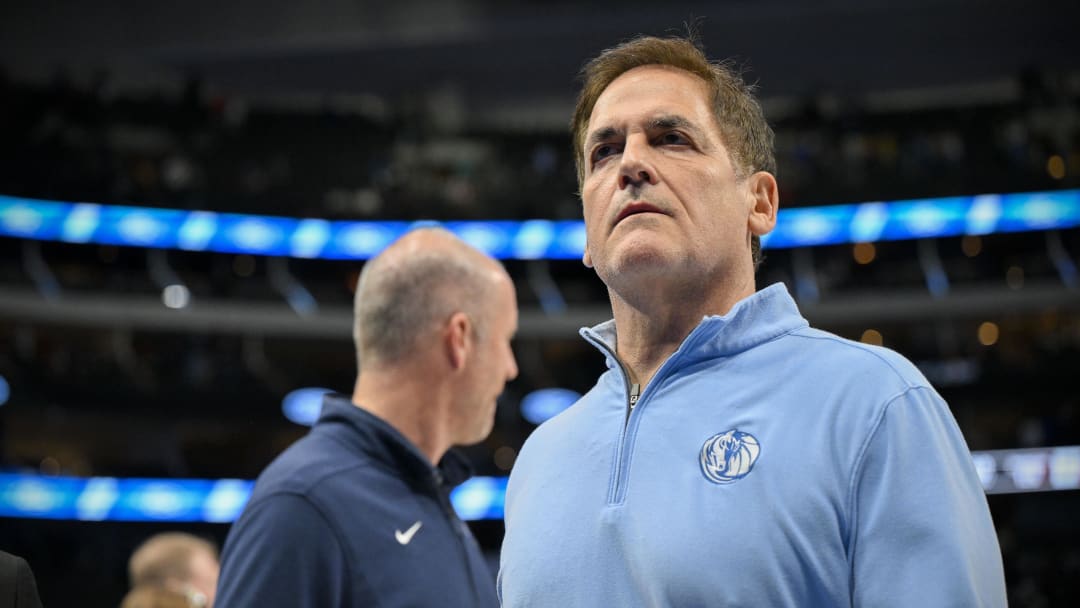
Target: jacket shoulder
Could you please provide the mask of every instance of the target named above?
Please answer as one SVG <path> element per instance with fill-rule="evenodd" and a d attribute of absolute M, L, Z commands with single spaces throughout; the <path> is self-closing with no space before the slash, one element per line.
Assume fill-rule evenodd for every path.
<path fill-rule="evenodd" d="M 252 497 L 253 502 L 262 497 L 277 493 L 290 493 L 311 496 L 317 494 L 319 489 L 342 482 L 347 476 L 350 484 L 369 478 L 387 475 L 375 461 L 347 449 L 331 437 L 308 434 L 293 444 L 272 461 L 258 477 Z"/>
<path fill-rule="evenodd" d="M 929 382 L 915 364 L 894 350 L 885 347 L 872 345 L 844 338 L 829 332 L 809 327 L 791 332 L 788 337 L 803 354 L 799 359 L 799 364 L 822 368 L 823 377 L 837 377 L 841 370 L 846 377 L 856 379 L 873 378 L 883 388 L 902 390 L 913 388 L 932 388 Z"/>

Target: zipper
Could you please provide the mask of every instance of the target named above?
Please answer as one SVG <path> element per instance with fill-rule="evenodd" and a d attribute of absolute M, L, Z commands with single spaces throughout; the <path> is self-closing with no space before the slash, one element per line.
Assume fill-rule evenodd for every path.
<path fill-rule="evenodd" d="M 620 505 L 625 499 L 628 472 L 623 461 L 628 459 L 633 447 L 631 443 L 636 426 L 632 426 L 631 414 L 639 404 L 643 395 L 640 384 L 631 383 L 627 368 L 604 341 L 584 336 L 591 342 L 610 356 L 617 365 L 622 375 L 627 397 L 627 407 L 623 426 L 620 431 L 611 478 L 609 480 L 608 505 Z M 649 383 L 649 394 L 655 394 L 656 388 L 665 378 L 666 374 L 680 354 L 692 348 L 700 334 L 698 325 L 686 338 L 677 350 L 663 362 Z"/>
<path fill-rule="evenodd" d="M 438 501 L 458 538 L 459 546 L 463 552 L 463 560 L 469 579 L 469 587 L 478 606 L 480 601 L 480 593 L 477 587 L 476 578 L 469 550 L 470 534 L 466 525 L 457 514 L 450 499 L 450 492 L 445 486 L 444 475 L 436 468 L 433 472 L 434 488 Z"/>
<path fill-rule="evenodd" d="M 582 334 L 586 339 L 613 360 L 622 378 L 627 397 L 624 423 L 620 429 L 611 473 L 609 477 L 609 490 L 607 498 L 607 504 L 615 504 L 620 487 L 619 479 L 621 475 L 622 463 L 624 452 L 624 444 L 629 423 L 630 415 L 640 396 L 640 384 L 632 384 L 626 367 L 611 348 L 599 337 L 586 334 Z"/>
<path fill-rule="evenodd" d="M 629 419 L 630 413 L 636 405 L 640 395 L 640 385 L 635 383 L 631 384 L 628 370 L 612 349 L 601 339 L 586 335 L 585 336 L 587 340 L 603 352 L 614 361 L 622 377 L 627 397 L 626 415 L 624 419 L 623 431 L 624 431 Z M 620 436 L 620 445 L 623 439 Z"/>
<path fill-rule="evenodd" d="M 630 457 L 633 450 L 633 440 L 632 435 L 636 430 L 637 416 L 632 421 L 631 416 L 641 397 L 641 388 L 639 383 L 630 383 L 628 374 L 623 366 L 627 389 L 627 408 L 623 427 L 620 433 L 612 478 L 609 485 L 608 505 L 618 505 L 624 501 L 627 484 L 628 468 L 625 463 Z M 660 374 L 656 374 L 650 383 L 650 387 L 654 386 Z"/>

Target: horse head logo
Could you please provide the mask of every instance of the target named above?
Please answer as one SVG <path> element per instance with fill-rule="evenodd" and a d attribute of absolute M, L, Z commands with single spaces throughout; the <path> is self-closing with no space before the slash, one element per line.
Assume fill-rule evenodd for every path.
<path fill-rule="evenodd" d="M 708 438 L 702 446 L 699 458 L 702 472 L 709 481 L 719 484 L 728 484 L 744 477 L 750 472 L 760 453 L 760 445 L 754 435 L 733 429 Z"/>

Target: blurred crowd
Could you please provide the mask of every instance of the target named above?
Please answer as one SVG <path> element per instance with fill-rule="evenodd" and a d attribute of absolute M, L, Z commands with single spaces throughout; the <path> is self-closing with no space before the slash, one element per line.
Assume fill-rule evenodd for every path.
<path fill-rule="evenodd" d="M 0 194 L 47 199 L 344 219 L 578 219 L 581 214 L 568 135 L 562 127 L 510 133 L 485 125 L 446 126 L 429 104 L 268 103 L 214 95 L 194 79 L 178 90 L 119 91 L 105 74 L 87 83 L 60 74 L 49 84 L 14 82 L 0 74 Z M 348 391 L 356 369 L 347 331 L 336 337 L 38 323 L 0 317 L 0 366 L 13 390 L 0 425 L 5 469 L 50 474 L 168 477 L 250 477 L 306 430 L 281 416 L 280 398 L 301 385 Z M 1080 444 L 1080 405 L 1074 372 L 1080 365 L 1080 320 L 1071 309 L 1040 304 L 1039 295 L 1066 288 L 1047 251 L 1057 245 L 1074 261 L 1080 260 L 1080 228 L 1054 234 L 1032 233 L 768 251 L 758 284 L 785 281 L 814 323 L 848 337 L 893 347 L 916 361 L 951 405 L 972 450 Z M 827 94 L 801 100 L 765 100 L 776 133 L 782 205 L 792 206 L 1080 187 L 1080 78 L 1032 71 L 986 95 L 948 98 L 929 93 L 850 99 Z M 286 319 L 295 319 L 277 285 L 283 272 L 310 293 L 322 313 L 348 314 L 359 263 L 0 240 L 0 294 L 40 291 L 40 262 L 65 293 L 103 297 L 103 306 L 160 300 L 162 268 L 183 281 L 195 303 L 279 304 Z M 1014 606 L 1062 606 L 1080 578 L 1076 491 L 992 497 Z M 481 474 L 504 475 L 532 425 L 518 414 L 519 399 L 533 389 L 560 385 L 583 393 L 604 363 L 570 331 L 558 337 L 524 331 L 515 345 L 522 374 L 503 397 L 492 437 L 467 452 Z M 110 523 L 76 533 L 78 522 L 42 522 L 3 537 L 9 544 L 34 548 L 44 600 L 65 597 L 50 581 L 71 569 L 120 587 L 123 557 L 148 530 Z M 570 262 L 507 262 L 524 312 L 540 314 L 542 291 L 554 287 L 568 307 L 603 311 L 606 294 L 590 271 Z M 927 259 L 939 262 L 950 282 L 947 290 L 888 317 L 876 303 L 928 292 Z M 501 541 L 501 528 L 477 534 L 489 551 Z M 950 297 L 973 293 L 967 311 L 948 305 Z M 225 528 L 205 525 L 197 531 L 223 540 Z M 95 542 L 71 545 L 78 534 Z"/>
<path fill-rule="evenodd" d="M 564 126 L 515 132 L 439 119 L 440 103 L 360 103 L 331 98 L 300 101 L 251 100 L 214 94 L 194 78 L 178 89 L 120 90 L 105 73 L 78 82 L 61 72 L 48 84 L 15 83 L 0 75 L 0 126 L 7 137 L 0 161 L 0 189 L 9 194 L 55 199 L 302 216 L 365 219 L 579 218 L 580 212 L 568 135 Z M 1076 187 L 1080 179 L 1080 77 L 1033 70 L 988 91 L 899 92 L 853 99 L 827 93 L 800 99 L 765 100 L 766 112 L 776 132 L 782 204 L 789 206 Z"/>

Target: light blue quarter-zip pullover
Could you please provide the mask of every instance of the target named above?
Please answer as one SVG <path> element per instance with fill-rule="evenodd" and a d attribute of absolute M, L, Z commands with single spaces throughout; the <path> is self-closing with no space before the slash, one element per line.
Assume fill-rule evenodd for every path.
<path fill-rule="evenodd" d="M 985 497 L 964 440 L 946 404 L 911 363 L 893 351 L 854 342 L 809 327 L 783 285 L 778 283 L 739 302 L 727 315 L 704 318 L 638 396 L 616 356 L 613 321 L 580 332 L 606 355 L 609 369 L 576 405 L 539 427 L 524 445 L 511 475 L 506 500 L 506 532 L 498 587 L 503 607 L 869 607 L 1006 606 L 1001 555 Z"/>

